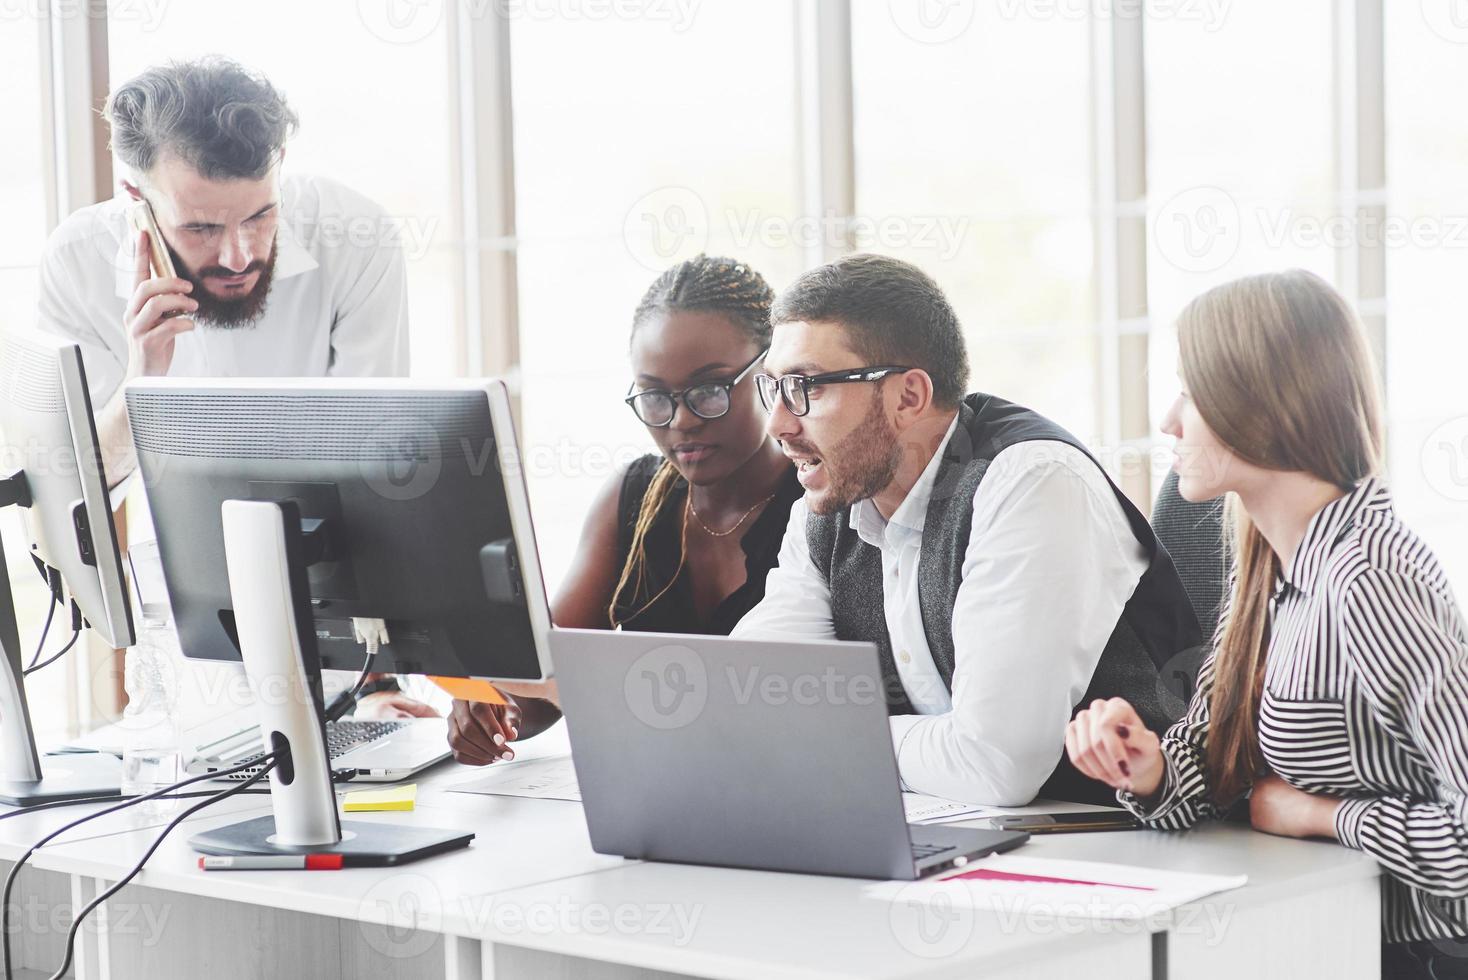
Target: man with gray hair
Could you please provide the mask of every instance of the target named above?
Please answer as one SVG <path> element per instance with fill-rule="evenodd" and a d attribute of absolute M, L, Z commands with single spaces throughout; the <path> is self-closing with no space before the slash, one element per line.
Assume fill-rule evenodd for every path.
<path fill-rule="evenodd" d="M 127 381 L 143 376 L 226 377 L 402 376 L 408 373 L 406 268 L 395 228 L 381 207 L 336 181 L 317 176 L 281 174 L 286 142 L 298 126 L 297 115 L 268 80 L 225 58 L 208 58 L 153 67 L 115 89 L 105 107 L 113 149 L 126 168 L 119 196 L 73 213 L 54 231 L 41 258 L 40 328 L 81 345 L 107 474 L 115 484 L 137 468 L 123 391 Z M 359 703 L 358 718 L 437 714 L 432 707 L 398 692 L 394 680 L 381 677 Z M 150 208 L 161 242 L 130 225 L 128 209 Z M 153 245 L 161 244 L 177 275 L 165 275 L 149 259 Z"/>
<path fill-rule="evenodd" d="M 42 329 L 78 343 L 82 348 L 109 477 L 117 482 L 136 467 L 122 390 L 127 381 L 140 376 L 402 376 L 408 371 L 406 270 L 395 229 L 380 206 L 331 179 L 281 173 L 287 141 L 298 125 L 298 117 L 268 80 L 227 59 L 209 58 L 154 67 L 116 88 L 105 105 L 113 149 L 127 169 L 118 197 L 74 212 L 49 239 L 41 263 L 40 322 Z M 127 210 L 147 202 L 177 274 L 169 277 L 150 267 L 148 233 L 131 230 Z"/>

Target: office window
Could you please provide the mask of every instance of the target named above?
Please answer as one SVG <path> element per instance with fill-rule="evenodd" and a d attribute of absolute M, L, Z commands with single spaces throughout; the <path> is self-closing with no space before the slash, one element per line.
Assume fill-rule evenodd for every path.
<path fill-rule="evenodd" d="M 641 295 L 664 268 L 700 252 L 729 255 L 752 263 L 778 290 L 804 267 L 795 124 L 794 16 L 787 2 L 765 0 L 757 3 L 695 5 L 684 22 L 673 5 L 607 7 L 602 16 L 577 17 L 569 6 L 511 20 L 524 448 L 543 566 L 553 591 L 571 560 L 589 502 L 620 463 L 655 449 L 645 430 L 621 401 L 631 378 L 627 355 L 632 314 Z"/>
<path fill-rule="evenodd" d="M 1388 289 L 1386 372 L 1388 401 L 1390 474 L 1400 512 L 1440 557 L 1460 596 L 1468 599 L 1468 390 L 1462 369 L 1468 362 L 1468 310 L 1462 285 L 1468 280 L 1468 185 L 1463 178 L 1463 164 L 1468 158 L 1468 120 L 1443 95 L 1468 90 L 1468 24 L 1448 17 L 1449 3 L 1386 6 L 1386 62 L 1388 181 L 1386 243 Z"/>
<path fill-rule="evenodd" d="M 909 260 L 931 274 L 949 296 L 965 329 L 972 372 L 970 386 L 1026 404 L 1066 425 L 1085 440 L 1099 435 L 1097 302 L 1094 282 L 1088 18 L 1052 5 L 954 4 L 925 18 L 922 5 L 853 3 L 852 10 L 856 215 L 868 233 L 856 245 Z"/>
<path fill-rule="evenodd" d="M 1178 391 L 1175 316 L 1191 298 L 1217 284 L 1252 273 L 1302 266 L 1334 281 L 1335 250 L 1326 239 L 1326 221 L 1333 213 L 1332 0 L 1307 0 L 1286 4 L 1252 1 L 1220 5 L 1159 5 L 1151 7 L 1145 24 L 1148 169 L 1148 299 L 1153 341 L 1150 347 L 1150 401 L 1155 429 Z M 1153 473 L 1160 482 L 1165 466 Z"/>
<path fill-rule="evenodd" d="M 410 16 L 390 19 L 396 4 L 305 4 L 283 0 L 256 0 L 250 3 L 179 2 L 159 7 L 156 16 L 140 16 L 139 4 L 114 1 L 109 22 L 110 72 L 114 86 L 161 60 L 221 54 L 263 73 L 285 94 L 301 119 L 300 131 L 289 147 L 284 171 L 331 176 L 379 203 L 390 217 L 383 234 L 402 243 L 408 270 L 412 369 L 416 376 L 450 376 L 461 372 L 454 321 L 453 284 L 459 244 L 453 240 L 454 193 L 451 166 L 448 42 L 441 4 L 431 4 L 406 11 Z"/>
<path fill-rule="evenodd" d="M 47 197 L 45 144 L 41 108 L 43 101 L 39 25 L 31 16 L 0 20 L 0 88 L 8 97 L 0 101 L 0 132 L 8 134 L 6 151 L 0 154 L 0 213 L 5 214 L 4 235 L 0 237 L 0 329 L 32 329 L 35 325 L 38 288 L 38 259 L 47 235 Z M 36 649 L 46 610 L 46 590 L 29 556 L 29 538 L 19 508 L 12 507 L 0 512 L 0 527 L 18 620 L 21 648 L 27 662 Z M 67 735 L 68 720 L 67 699 L 69 662 L 58 664 L 27 679 L 26 685 L 32 708 L 32 721 L 40 738 L 51 740 Z M 47 651 L 58 650 L 70 634 L 68 621 L 58 615 L 58 626 L 53 627 Z M 3 465 L 19 465 L 21 461 L 11 459 Z"/>

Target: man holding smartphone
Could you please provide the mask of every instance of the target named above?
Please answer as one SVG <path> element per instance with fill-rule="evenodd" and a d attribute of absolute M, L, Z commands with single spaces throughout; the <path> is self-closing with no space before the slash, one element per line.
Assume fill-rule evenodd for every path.
<path fill-rule="evenodd" d="M 40 328 L 81 345 L 109 482 L 117 484 L 137 469 L 123 389 L 129 380 L 142 376 L 219 377 L 404 376 L 409 372 L 406 271 L 396 227 L 379 205 L 331 179 L 305 175 L 281 176 L 286 142 L 299 124 L 296 114 L 267 79 L 223 58 L 209 58 L 151 68 L 113 91 L 105 107 L 113 149 L 126 169 L 120 196 L 73 213 L 52 233 L 41 259 Z M 357 716 L 435 715 L 435 709 L 398 691 L 392 678 L 381 678 Z"/>
<path fill-rule="evenodd" d="M 106 104 L 112 147 L 127 171 L 119 197 L 80 210 L 61 223 L 49 240 L 41 262 L 40 325 L 82 347 L 108 475 L 116 483 L 136 468 L 123 393 L 125 382 L 139 376 L 402 376 L 408 373 L 406 271 L 396 227 L 379 205 L 336 182 L 322 177 L 280 174 L 287 140 L 298 126 L 298 117 L 269 81 L 226 59 L 210 58 L 152 68 L 114 90 Z M 151 216 L 173 269 L 154 268 L 146 226 Z"/>

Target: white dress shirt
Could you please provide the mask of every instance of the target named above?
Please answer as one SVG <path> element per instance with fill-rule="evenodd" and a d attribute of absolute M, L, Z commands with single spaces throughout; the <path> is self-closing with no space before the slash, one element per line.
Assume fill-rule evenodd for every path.
<path fill-rule="evenodd" d="M 400 241 L 388 216 L 371 200 L 328 178 L 292 175 L 283 179 L 275 276 L 261 318 L 250 327 L 226 329 L 199 326 L 177 338 L 170 377 L 402 376 L 408 373 L 406 269 Z M 119 197 L 79 210 L 62 222 L 50 237 L 41 260 L 40 328 L 80 344 L 94 406 L 100 408 L 112 397 L 124 376 L 129 351 L 122 316 L 135 287 L 135 240 L 124 215 L 130 198 Z"/>
<path fill-rule="evenodd" d="M 1105 476 L 1082 452 L 1061 442 L 1029 441 L 1004 449 L 994 458 L 973 498 L 973 518 L 952 619 L 955 664 L 951 696 L 935 665 L 926 638 L 918 595 L 918 572 L 924 522 L 941 455 L 934 456 L 890 520 L 885 520 L 870 499 L 852 506 L 849 523 L 862 539 L 881 551 L 885 618 L 899 678 L 917 714 L 893 716 L 889 723 L 904 789 L 991 806 L 1029 804 L 1059 761 L 1072 708 L 1085 693 L 1106 644 L 1149 562 Z M 803 499 L 794 503 L 777 565 L 768 575 L 765 599 L 740 621 L 732 635 L 746 639 L 834 639 L 829 584 L 809 554 L 805 525 L 808 507 Z"/>

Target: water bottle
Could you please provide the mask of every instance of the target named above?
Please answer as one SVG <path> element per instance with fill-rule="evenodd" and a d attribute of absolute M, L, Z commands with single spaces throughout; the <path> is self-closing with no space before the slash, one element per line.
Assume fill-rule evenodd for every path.
<path fill-rule="evenodd" d="M 136 644 L 125 653 L 124 687 L 129 699 L 119 723 L 124 729 L 122 791 L 125 795 L 146 794 L 184 779 L 176 708 L 179 694 L 178 660 L 179 646 L 167 604 L 143 603 L 138 625 Z M 181 800 L 158 800 L 136 805 L 143 816 L 153 818 L 169 815 L 181 807 Z"/>

